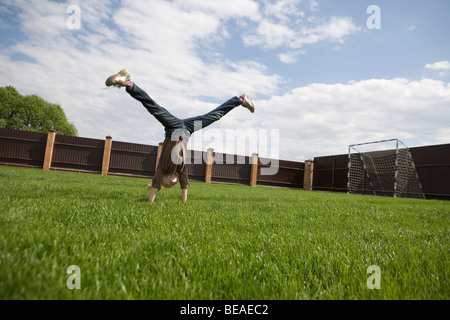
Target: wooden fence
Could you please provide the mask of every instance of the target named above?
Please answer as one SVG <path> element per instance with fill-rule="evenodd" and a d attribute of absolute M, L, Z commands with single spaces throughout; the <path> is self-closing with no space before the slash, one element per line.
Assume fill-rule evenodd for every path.
<path fill-rule="evenodd" d="M 152 178 L 155 173 L 162 144 L 155 146 L 115 141 L 109 136 L 104 140 L 58 135 L 52 130 L 47 133 L 39 133 L 0 128 L 0 165 L 40 168 L 44 170 L 60 170 L 91 173 L 107 175 L 119 175 L 148 178 Z M 187 169 L 190 180 L 211 183 L 223 183 L 249 185 L 262 185 L 295 188 L 312 188 L 311 184 L 304 186 L 304 163 L 274 159 L 260 159 L 256 153 L 250 157 L 216 153 L 211 148 L 206 151 L 198 151 L 188 150 Z M 278 167 L 275 174 L 267 175 L 263 171 L 274 164 Z"/>
<path fill-rule="evenodd" d="M 47 170 L 63 170 L 111 175 L 119 175 L 148 178 L 152 178 L 156 169 L 161 145 L 155 146 L 116 141 L 109 137 L 103 140 L 57 135 L 51 131 L 47 134 L 0 128 L 0 165 L 40 168 Z M 211 183 L 225 183 L 255 186 L 259 185 L 277 187 L 300 188 L 307 190 L 317 190 L 337 192 L 347 192 L 348 155 L 336 155 L 316 158 L 302 162 L 260 158 L 256 155 L 244 156 L 216 153 L 212 148 L 205 151 L 196 151 L 188 150 L 187 168 L 190 180 Z M 426 198 L 433 198 L 450 200 L 450 143 L 441 145 L 410 148 Z M 277 169 L 270 174 L 266 173 L 271 166 Z"/>

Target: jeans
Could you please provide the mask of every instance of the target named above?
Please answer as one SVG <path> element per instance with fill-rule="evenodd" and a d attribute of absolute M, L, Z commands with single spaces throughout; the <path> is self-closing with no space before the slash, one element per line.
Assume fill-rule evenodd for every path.
<path fill-rule="evenodd" d="M 126 90 L 132 97 L 141 102 L 146 109 L 165 127 L 165 137 L 175 139 L 182 138 L 188 140 L 191 134 L 208 126 L 218 120 L 230 111 L 241 104 L 240 98 L 236 97 L 232 98 L 208 113 L 203 115 L 184 119 L 180 119 L 174 116 L 168 111 L 155 102 L 147 93 L 135 84 L 131 87 L 127 87 Z M 176 136 L 172 137 L 174 131 Z"/>

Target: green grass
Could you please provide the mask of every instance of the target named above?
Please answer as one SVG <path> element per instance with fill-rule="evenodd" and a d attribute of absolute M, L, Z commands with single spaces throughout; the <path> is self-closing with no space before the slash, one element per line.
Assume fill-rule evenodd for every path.
<path fill-rule="evenodd" d="M 142 179 L 0 167 L 0 299 L 318 299 L 449 299 L 449 240 L 450 203 L 443 201 L 401 199 L 258 187 L 236 186 L 191 182 L 187 205 L 180 202 L 180 186 L 160 191 L 154 204 L 147 203 L 146 179 Z M 68 278 L 67 269 L 70 265 L 79 265 L 81 273 L 81 290 L 68 290 L 66 283 Z M 381 289 L 368 290 L 366 283 L 369 276 L 366 271 L 372 264 L 381 268 Z"/>

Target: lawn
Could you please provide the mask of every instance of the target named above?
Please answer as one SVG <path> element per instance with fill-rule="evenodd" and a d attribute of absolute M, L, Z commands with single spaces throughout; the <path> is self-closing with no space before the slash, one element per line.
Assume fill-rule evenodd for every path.
<path fill-rule="evenodd" d="M 142 179 L 4 167 L 0 167 L 0 299 L 246 299 L 292 300 L 298 299 L 449 299 L 450 202 L 446 201 L 374 197 L 298 190 L 191 182 L 188 203 L 182 204 L 180 186 L 160 191 L 154 204 L 148 204 L 146 186 L 149 180 Z M 379 267 L 380 289 L 369 289 L 366 282 L 371 275 L 367 270 L 372 264 Z M 75 284 L 74 275 L 78 276 L 80 289 L 69 289 L 67 283 Z M 73 265 L 79 266 L 79 274 L 67 273 L 67 268 Z"/>

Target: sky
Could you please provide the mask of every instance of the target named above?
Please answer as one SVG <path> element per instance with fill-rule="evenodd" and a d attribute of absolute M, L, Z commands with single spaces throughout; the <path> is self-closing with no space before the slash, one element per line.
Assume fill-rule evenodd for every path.
<path fill-rule="evenodd" d="M 450 143 L 450 41 L 448 36 L 450 4 L 449 0 L 282 0 L 278 1 L 264 0 L 125 0 L 52 1 L 48 0 L 0 0 L 0 87 L 13 86 L 23 95 L 35 94 L 52 103 L 59 103 L 82 137 L 102 139 L 111 135 L 113 140 L 154 145 L 164 140 L 164 128 L 141 104 L 122 89 L 105 87 L 106 78 L 124 68 L 128 69 L 132 80 L 155 100 L 180 119 L 206 113 L 231 98 L 247 92 L 255 105 L 255 114 L 242 107 L 234 109 L 219 121 L 193 135 L 188 147 L 194 150 L 212 148 L 216 151 L 244 155 L 256 153 L 263 157 L 300 161 L 322 156 L 347 154 L 349 145 L 387 139 L 399 139 L 409 147 Z"/>

